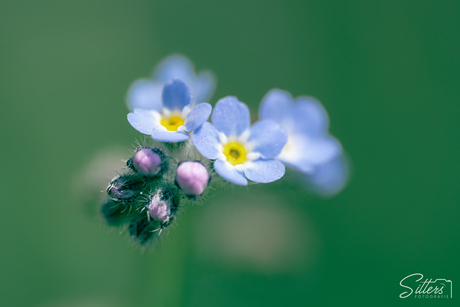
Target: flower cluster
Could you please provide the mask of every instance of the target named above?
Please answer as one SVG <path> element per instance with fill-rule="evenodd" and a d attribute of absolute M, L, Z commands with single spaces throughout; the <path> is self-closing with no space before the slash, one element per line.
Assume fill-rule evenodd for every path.
<path fill-rule="evenodd" d="M 199 161 L 182 161 L 178 163 L 169 157 L 165 148 L 142 146 L 138 146 L 133 156 L 126 161 L 127 168 L 126 172 L 113 178 L 106 190 L 108 198 L 101 208 L 102 214 L 108 224 L 114 226 L 122 226 L 128 223 L 128 230 L 133 239 L 143 245 L 150 242 L 174 221 L 184 198 L 194 200 L 201 196 L 209 184 L 211 177 L 207 168 Z"/>
<path fill-rule="evenodd" d="M 127 102 L 129 110 L 128 121 L 136 130 L 151 137 L 154 146 L 139 146 L 132 157 L 127 162 L 127 171 L 114 178 L 107 189 L 108 199 L 102 207 L 103 216 L 110 225 L 128 224 L 130 235 L 142 244 L 149 242 L 173 222 L 184 200 L 195 201 L 208 190 L 214 171 L 222 180 L 214 181 L 244 186 L 250 183 L 270 183 L 284 177 L 286 166 L 300 172 L 307 188 L 321 194 L 335 194 L 343 188 L 347 180 L 348 170 L 340 142 L 329 134 L 329 121 L 326 111 L 318 101 L 310 97 L 302 96 L 294 99 L 288 92 L 277 89 L 270 90 L 262 100 L 259 111 L 259 120 L 252 124 L 248 106 L 233 96 L 227 96 L 218 100 L 214 108 L 207 102 L 215 89 L 216 79 L 210 71 L 204 71 L 196 74 L 191 62 L 183 56 L 173 55 L 162 61 L 156 69 L 152 79 L 142 79 L 133 83 L 128 91 Z"/>

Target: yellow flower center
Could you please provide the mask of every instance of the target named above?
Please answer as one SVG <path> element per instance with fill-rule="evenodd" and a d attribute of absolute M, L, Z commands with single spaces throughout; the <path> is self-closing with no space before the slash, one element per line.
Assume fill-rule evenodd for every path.
<path fill-rule="evenodd" d="M 245 147 L 237 142 L 232 141 L 223 146 L 223 153 L 226 157 L 228 162 L 233 165 L 242 164 L 246 161 L 246 157 L 247 153 Z"/>
<path fill-rule="evenodd" d="M 177 131 L 178 127 L 183 125 L 184 124 L 184 120 L 178 115 L 174 115 L 168 118 L 162 117 L 161 121 L 161 125 L 162 125 L 169 131 Z"/>

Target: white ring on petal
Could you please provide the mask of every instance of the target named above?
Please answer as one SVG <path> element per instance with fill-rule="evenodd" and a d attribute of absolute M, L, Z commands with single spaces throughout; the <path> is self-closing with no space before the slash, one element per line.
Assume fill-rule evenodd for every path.
<path fill-rule="evenodd" d="M 240 144 L 244 144 L 247 143 L 247 139 L 249 138 L 250 134 L 250 129 L 246 129 L 240 136 L 238 136 L 237 140 Z"/>
<path fill-rule="evenodd" d="M 220 141 L 221 145 L 223 145 L 223 146 L 227 144 L 228 143 L 228 139 L 226 135 L 224 133 L 220 132 L 218 132 L 218 134 Z"/>
<path fill-rule="evenodd" d="M 221 152 L 223 151 L 219 149 L 222 149 L 220 148 L 217 149 L 221 151 L 218 155 L 217 159 L 224 160 L 222 161 L 227 161 L 227 157 L 225 156 L 226 155 Z"/>
<path fill-rule="evenodd" d="M 167 128 L 161 125 L 157 125 L 159 126 L 156 126 L 154 130 L 157 131 L 168 131 Z"/>
<path fill-rule="evenodd" d="M 259 159 L 261 156 L 262 155 L 258 152 L 251 152 L 246 155 L 247 160 L 250 160 L 251 161 Z"/>
<path fill-rule="evenodd" d="M 191 109 L 190 105 L 186 106 L 185 106 L 183 110 L 181 112 L 181 118 L 186 119 L 192 108 Z"/>
<path fill-rule="evenodd" d="M 243 164 L 238 164 L 234 166 L 236 169 L 237 170 L 240 172 L 244 172 L 244 171 L 246 168 L 247 167 Z"/>

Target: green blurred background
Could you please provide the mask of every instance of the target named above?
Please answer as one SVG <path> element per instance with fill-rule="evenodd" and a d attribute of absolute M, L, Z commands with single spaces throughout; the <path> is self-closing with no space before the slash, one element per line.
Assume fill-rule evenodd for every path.
<path fill-rule="evenodd" d="M 367 306 L 456 304 L 460 274 L 459 259 L 460 207 L 459 179 L 460 51 L 460 1 L 204 1 L 0 1 L 0 63 L 1 137 L 0 306 L 83 306 L 87 307 L 158 306 L 317 306 L 346 305 Z M 278 183 L 220 192 L 203 206 L 187 207 L 177 229 L 172 230 L 156 251 L 143 252 L 130 243 L 127 236 L 105 226 L 75 191 L 85 183 L 81 174 L 98 152 L 110 149 L 119 159 L 141 135 L 127 123 L 124 97 L 131 82 L 140 77 L 148 77 L 157 62 L 175 51 L 189 56 L 198 69 L 211 68 L 219 78 L 212 104 L 225 95 L 234 95 L 250 106 L 254 119 L 261 97 L 274 86 L 289 91 L 294 95 L 312 95 L 321 100 L 331 117 L 331 132 L 340 140 L 353 161 L 353 175 L 347 188 L 335 198 L 324 199 L 305 192 L 289 175 Z M 401 278 L 418 271 L 431 278 L 445 278 L 453 280 L 453 299 L 399 299 Z"/>

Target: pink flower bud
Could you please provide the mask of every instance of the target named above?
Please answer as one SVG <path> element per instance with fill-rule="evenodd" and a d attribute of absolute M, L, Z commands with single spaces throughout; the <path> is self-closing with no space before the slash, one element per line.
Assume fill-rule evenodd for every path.
<path fill-rule="evenodd" d="M 207 187 L 210 180 L 210 176 L 205 166 L 201 162 L 193 161 L 182 162 L 177 168 L 176 173 L 176 183 L 179 188 L 190 198 L 195 198 L 203 194 L 203 193 Z"/>
<path fill-rule="evenodd" d="M 142 148 L 135 153 L 133 160 L 133 166 L 136 171 L 141 175 L 148 176 L 156 175 L 161 169 L 160 165 L 162 161 L 161 160 L 160 156 L 156 153 L 150 148 Z"/>
<path fill-rule="evenodd" d="M 170 200 L 166 200 L 161 198 L 161 196 L 157 194 L 156 196 L 151 197 L 148 205 L 148 210 L 149 214 L 154 220 L 162 222 L 168 222 L 171 214 L 171 204 Z"/>

